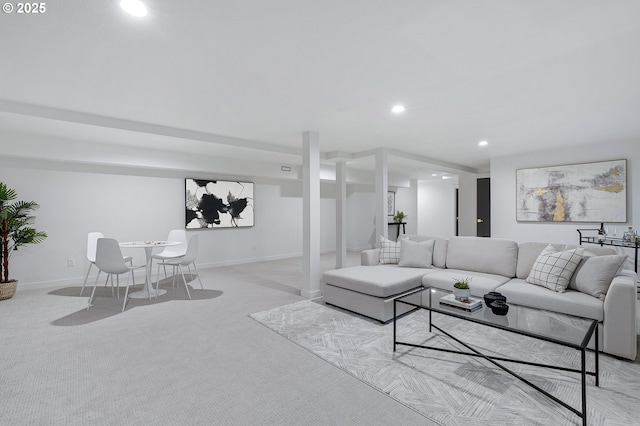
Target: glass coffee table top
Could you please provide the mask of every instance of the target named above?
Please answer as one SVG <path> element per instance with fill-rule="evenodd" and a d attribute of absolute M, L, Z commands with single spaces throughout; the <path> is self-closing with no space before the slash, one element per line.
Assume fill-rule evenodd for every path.
<path fill-rule="evenodd" d="M 586 347 L 593 333 L 597 320 L 574 316 L 513 304 L 506 300 L 509 307 L 508 313 L 503 316 L 494 314 L 490 308 L 482 300 L 482 308 L 473 312 L 469 312 L 440 304 L 440 298 L 451 294 L 450 292 L 433 288 L 426 288 L 398 298 L 399 301 L 407 301 L 415 305 L 417 292 L 421 300 L 421 307 L 436 313 L 442 313 L 447 315 L 490 326 L 510 330 L 514 332 L 581 348 Z"/>

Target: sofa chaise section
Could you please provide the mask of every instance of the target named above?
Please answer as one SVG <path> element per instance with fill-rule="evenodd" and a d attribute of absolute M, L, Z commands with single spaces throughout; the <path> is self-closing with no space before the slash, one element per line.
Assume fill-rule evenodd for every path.
<path fill-rule="evenodd" d="M 395 265 L 376 265 L 374 266 L 359 266 L 339 269 L 325 272 L 323 276 L 325 283 L 323 287 L 323 298 L 326 303 L 384 322 L 390 321 L 393 317 L 393 298 L 397 297 L 410 291 L 421 287 L 423 276 L 432 271 L 425 268 L 399 268 Z M 397 314 L 401 314 L 410 311 L 411 307 L 405 305 Z M 414 301 L 416 305 L 420 303 L 420 298 L 418 294 Z"/>

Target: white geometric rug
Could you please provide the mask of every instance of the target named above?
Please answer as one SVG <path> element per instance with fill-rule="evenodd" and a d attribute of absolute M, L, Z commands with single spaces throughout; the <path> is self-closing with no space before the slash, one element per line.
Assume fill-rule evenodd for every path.
<path fill-rule="evenodd" d="M 582 420 L 576 415 L 487 361 L 473 357 L 401 346 L 393 353 L 393 324 L 383 325 L 313 301 L 303 301 L 250 315 L 257 321 L 330 363 L 437 423 L 444 425 L 582 425 Z M 589 425 L 640 425 L 640 363 L 620 360 L 606 355 L 600 355 L 600 387 L 595 387 L 593 377 L 587 377 L 587 419 Z M 446 317 L 440 315 L 437 320 L 447 331 L 485 353 L 539 362 L 565 365 L 571 368 L 580 368 L 580 359 L 578 351 Z M 512 370 L 581 411 L 581 391 L 579 374 L 508 363 Z M 398 339 L 455 349 L 446 339 L 428 331 L 428 318 L 425 311 L 419 311 L 402 318 L 398 324 Z M 594 356 L 591 352 L 587 357 L 587 368 L 592 370 Z"/>

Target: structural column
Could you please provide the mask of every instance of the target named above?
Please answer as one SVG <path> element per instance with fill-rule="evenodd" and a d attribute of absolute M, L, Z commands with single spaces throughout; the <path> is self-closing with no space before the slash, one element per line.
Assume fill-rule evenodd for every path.
<path fill-rule="evenodd" d="M 347 251 L 346 247 L 347 235 L 347 209 L 346 162 L 340 160 L 336 165 L 336 269 L 346 266 L 346 255 Z"/>
<path fill-rule="evenodd" d="M 477 236 L 477 174 L 467 173 L 459 173 L 459 193 L 458 197 L 459 201 L 459 212 L 458 231 L 460 236 Z"/>
<path fill-rule="evenodd" d="M 320 286 L 320 167 L 319 134 L 313 131 L 303 132 L 303 279 L 301 296 L 311 299 L 321 297 Z"/>
<path fill-rule="evenodd" d="M 383 235 L 386 239 L 388 236 L 388 224 L 387 205 L 388 183 L 388 154 L 387 150 L 383 148 L 376 151 L 375 156 L 376 169 L 375 180 L 376 202 L 376 212 L 375 216 L 376 226 L 376 241 L 378 240 L 378 236 Z"/>
<path fill-rule="evenodd" d="M 417 204 L 418 196 L 418 179 L 410 179 L 410 204 L 409 202 L 410 209 L 408 209 L 407 232 L 409 234 L 418 234 L 418 202 Z"/>

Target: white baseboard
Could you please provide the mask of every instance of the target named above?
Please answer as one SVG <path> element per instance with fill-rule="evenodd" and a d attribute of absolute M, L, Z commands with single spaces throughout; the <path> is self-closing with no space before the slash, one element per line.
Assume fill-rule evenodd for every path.
<path fill-rule="evenodd" d="M 373 248 L 369 245 L 365 246 L 357 247 L 348 247 L 347 250 L 349 251 L 358 252 L 362 252 L 362 251 L 371 249 Z"/>
<path fill-rule="evenodd" d="M 196 261 L 196 266 L 200 269 L 210 269 L 220 267 L 268 261 L 280 260 L 301 257 L 303 253 L 293 253 L 251 258 L 239 259 L 216 262 L 202 263 Z M 29 283 L 18 283 L 17 291 L 24 290 L 58 287 L 81 286 L 84 281 L 84 276 L 71 278 Z M 140 284 L 145 278 L 145 274 L 144 270 L 138 270 L 133 272 L 137 284 Z M 87 287 L 92 287 L 96 278 L 96 274 L 89 276 L 87 283 Z M 330 253 L 336 250 L 334 249 L 321 250 L 321 253 Z M 154 279 L 155 271 L 152 271 L 152 282 Z M 101 281 L 104 279 L 101 276 Z"/>

